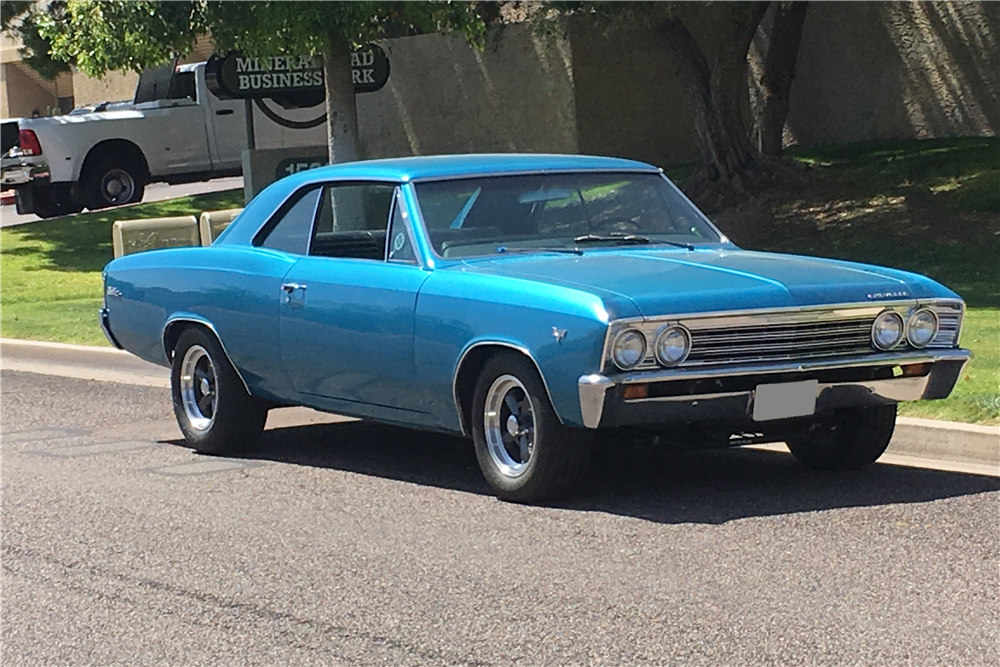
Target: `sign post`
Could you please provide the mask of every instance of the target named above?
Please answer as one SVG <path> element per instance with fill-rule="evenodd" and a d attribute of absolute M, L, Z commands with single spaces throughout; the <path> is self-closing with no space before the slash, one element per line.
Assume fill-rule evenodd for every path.
<path fill-rule="evenodd" d="M 317 126 L 326 120 L 325 112 L 310 121 L 295 121 L 285 118 L 263 103 L 269 98 L 285 109 L 315 107 L 326 101 L 322 62 L 320 56 L 291 56 L 247 57 L 235 51 L 223 57 L 213 55 L 206 64 L 206 82 L 211 92 L 221 99 L 245 99 L 247 150 L 243 156 L 244 189 L 247 202 L 268 184 L 285 176 L 327 164 L 327 155 L 317 153 L 317 147 L 256 151 L 253 112 L 254 104 L 271 120 L 285 127 L 303 129 Z M 384 87 L 390 75 L 390 64 L 384 49 L 372 43 L 351 52 L 352 81 L 355 93 L 375 92 Z"/>

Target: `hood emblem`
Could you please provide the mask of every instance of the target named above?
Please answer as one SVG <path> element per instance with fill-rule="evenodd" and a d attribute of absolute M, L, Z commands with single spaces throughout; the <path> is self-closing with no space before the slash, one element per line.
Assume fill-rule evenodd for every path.
<path fill-rule="evenodd" d="M 904 298 L 911 295 L 906 291 L 895 291 L 893 292 L 876 292 L 867 294 L 867 298 L 872 299 Z"/>

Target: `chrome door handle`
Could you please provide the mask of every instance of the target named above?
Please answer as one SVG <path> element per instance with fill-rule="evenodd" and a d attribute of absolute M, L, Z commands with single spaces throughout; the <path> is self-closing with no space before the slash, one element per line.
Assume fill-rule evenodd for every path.
<path fill-rule="evenodd" d="M 288 304 L 292 307 L 298 307 L 304 305 L 304 296 L 306 285 L 295 283 L 285 283 L 280 286 L 284 296 L 284 303 Z M 292 299 L 295 292 L 301 290 L 302 293 L 298 299 Z"/>

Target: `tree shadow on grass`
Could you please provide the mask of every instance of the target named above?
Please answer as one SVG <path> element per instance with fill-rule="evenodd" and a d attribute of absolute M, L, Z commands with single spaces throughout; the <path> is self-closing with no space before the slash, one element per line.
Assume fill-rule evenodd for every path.
<path fill-rule="evenodd" d="M 242 206 L 243 190 L 232 190 L 171 200 L 127 206 L 24 224 L 5 229 L 4 233 L 9 234 L 21 243 L 44 244 L 41 248 L 33 245 L 4 249 L 5 254 L 24 256 L 38 255 L 44 260 L 41 267 L 50 270 L 80 272 L 100 272 L 113 257 L 112 226 L 116 220 L 139 219 L 193 215 L 197 218 L 201 212 Z"/>
<path fill-rule="evenodd" d="M 602 512 L 662 523 L 720 524 L 739 519 L 846 508 L 925 502 L 1000 490 L 1000 479 L 878 464 L 859 472 L 824 474 L 808 471 L 787 454 L 745 449 L 695 452 L 674 452 L 640 447 L 604 445 L 598 448 L 589 478 L 573 496 L 550 506 L 585 512 Z M 480 495 L 492 495 L 479 470 L 470 440 L 364 422 L 349 422 L 280 428 L 267 431 L 258 445 L 238 458 L 337 470 Z"/>

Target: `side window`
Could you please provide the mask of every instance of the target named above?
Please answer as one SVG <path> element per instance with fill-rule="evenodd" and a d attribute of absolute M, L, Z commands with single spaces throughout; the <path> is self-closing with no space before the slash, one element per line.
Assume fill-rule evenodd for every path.
<path fill-rule="evenodd" d="M 389 261 L 416 264 L 416 258 L 404 216 L 404 204 L 401 197 L 397 194 L 395 201 L 387 239 L 387 257 Z"/>
<path fill-rule="evenodd" d="M 262 247 L 298 254 L 307 254 L 318 203 L 323 191 L 320 187 L 307 192 L 303 195 L 281 214 L 280 219 L 266 233 L 264 239 L 257 244 Z"/>
<path fill-rule="evenodd" d="M 383 183 L 330 184 L 324 188 L 313 241 L 309 254 L 332 257 L 385 260 L 386 234 L 396 185 Z"/>

